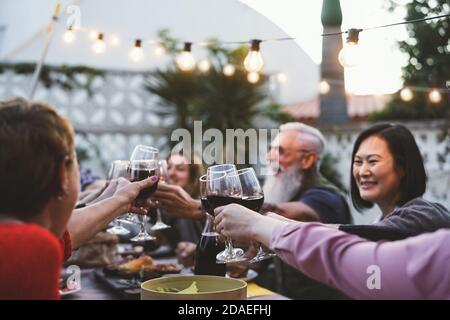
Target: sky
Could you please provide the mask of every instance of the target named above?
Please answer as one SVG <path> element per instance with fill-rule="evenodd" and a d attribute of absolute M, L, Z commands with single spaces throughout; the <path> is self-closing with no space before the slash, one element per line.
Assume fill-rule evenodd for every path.
<path fill-rule="evenodd" d="M 361 64 L 345 71 L 346 84 L 346 90 L 355 94 L 383 94 L 396 92 L 402 86 L 401 75 L 401 68 L 406 62 L 406 56 L 396 47 L 396 42 L 406 38 L 407 34 L 404 25 L 363 32 L 360 35 Z M 322 1 L 318 0 L 240 0 L 244 3 L 258 11 L 270 19 L 291 36 L 296 38 L 296 41 L 317 64 L 321 62 L 322 39 L 320 35 L 323 31 L 320 17 L 322 5 Z M 403 21 L 406 13 L 403 7 L 392 13 L 388 12 L 384 7 L 385 0 L 340 0 L 343 16 L 342 31 L 351 28 L 363 28 Z M 409 0 L 396 0 L 397 3 L 404 4 Z"/>
<path fill-rule="evenodd" d="M 360 41 L 359 46 L 362 59 L 359 65 L 345 71 L 346 87 L 347 91 L 354 94 L 383 94 L 395 92 L 402 87 L 401 74 L 401 68 L 407 61 L 405 55 L 400 52 L 396 45 L 397 41 L 406 38 L 405 25 L 370 31 L 363 31 L 360 35 Z M 216 0 L 216 4 L 211 1 L 211 6 L 217 7 L 217 1 L 230 2 L 239 1 L 252 8 L 271 21 L 290 36 L 296 38 L 295 42 L 308 54 L 315 63 L 320 64 L 322 45 L 322 39 L 320 35 L 323 31 L 320 18 L 322 5 L 322 0 Z M 390 14 L 383 5 L 388 0 L 340 0 L 343 13 L 343 20 L 342 31 L 351 28 L 364 28 L 402 21 L 405 15 L 404 8 Z M 73 2 L 77 4 L 78 0 L 63 0 L 64 3 Z M 410 0 L 393 0 L 402 4 Z M 195 4 L 194 0 L 186 0 L 186 7 L 190 1 Z M 176 15 L 165 19 L 178 19 Z M 258 25 L 250 26 L 258 31 Z M 115 17 L 115 24 L 121 17 Z M 0 21 L 3 16 L 0 9 Z M 22 14 L 33 14 L 28 11 Z M 288 59 L 295 59 L 290 55 Z M 23 28 L 28 26 L 24 23 Z M 173 10 L 180 10 L 180 7 Z"/>

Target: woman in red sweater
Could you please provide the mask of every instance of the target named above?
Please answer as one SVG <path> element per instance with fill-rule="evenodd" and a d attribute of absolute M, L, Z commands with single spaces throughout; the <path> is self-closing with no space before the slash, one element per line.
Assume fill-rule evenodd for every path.
<path fill-rule="evenodd" d="M 70 255 L 71 247 L 71 240 L 66 228 L 77 199 L 80 187 L 78 166 L 74 145 L 74 131 L 68 120 L 60 116 L 49 105 L 31 102 L 18 98 L 0 104 L 0 299 L 59 299 L 59 276 L 63 259 Z M 139 182 L 129 183 L 111 202 L 116 202 L 115 207 L 127 209 L 143 188 L 151 186 L 154 182 L 150 178 Z"/>
<path fill-rule="evenodd" d="M 62 118 L 48 105 L 28 102 L 23 99 L 16 99 L 3 103 L 0 107 L 0 237 L 0 299 L 58 299 L 59 272 L 64 254 L 57 239 L 62 237 L 77 198 L 79 186 L 78 166 L 74 149 L 74 131 L 68 120 Z"/>

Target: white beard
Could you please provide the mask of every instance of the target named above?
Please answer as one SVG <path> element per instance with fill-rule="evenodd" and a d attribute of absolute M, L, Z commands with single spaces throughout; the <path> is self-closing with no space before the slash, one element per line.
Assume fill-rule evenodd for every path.
<path fill-rule="evenodd" d="M 276 203 L 287 202 L 291 201 L 300 188 L 302 183 L 302 174 L 300 170 L 297 166 L 293 166 L 293 167 L 279 171 L 276 175 L 268 175 L 265 182 L 263 186 L 264 197 L 265 202 Z"/>

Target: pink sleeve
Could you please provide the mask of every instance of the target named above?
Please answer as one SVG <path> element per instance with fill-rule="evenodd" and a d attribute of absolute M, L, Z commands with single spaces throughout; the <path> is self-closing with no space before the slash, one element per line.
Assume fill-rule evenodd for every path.
<path fill-rule="evenodd" d="M 395 242 L 370 242 L 360 238 L 317 223 L 294 223 L 276 229 L 272 234 L 271 247 L 280 258 L 312 278 L 339 289 L 350 297 L 364 299 L 403 299 L 450 298 L 450 273 L 447 266 L 450 261 L 450 250 L 445 249 L 445 242 L 450 241 L 450 231 L 425 235 Z"/>

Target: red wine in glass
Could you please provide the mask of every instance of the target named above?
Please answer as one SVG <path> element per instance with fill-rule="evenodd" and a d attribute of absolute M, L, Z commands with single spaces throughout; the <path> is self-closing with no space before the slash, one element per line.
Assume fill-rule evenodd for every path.
<path fill-rule="evenodd" d="M 144 200 L 150 197 L 157 189 L 158 184 L 159 180 L 159 172 L 156 161 L 150 160 L 148 161 L 144 160 L 139 161 L 132 161 L 130 168 L 131 172 L 130 173 L 130 179 L 132 182 L 136 181 L 140 181 L 153 176 L 157 176 L 158 180 L 150 187 L 141 190 L 136 200 L 141 201 L 139 200 Z"/>
<path fill-rule="evenodd" d="M 234 203 L 239 204 L 241 203 L 241 198 L 228 196 L 210 195 L 207 196 L 207 201 L 212 213 L 214 213 L 214 209 L 218 207 L 223 206 Z"/>
<path fill-rule="evenodd" d="M 253 211 L 259 212 L 264 202 L 264 197 L 263 195 L 260 195 L 256 196 L 246 196 L 242 197 L 240 204 L 249 209 Z"/>
<path fill-rule="evenodd" d="M 202 206 L 205 211 L 209 214 L 213 216 L 214 215 L 214 211 L 209 204 L 207 198 L 202 198 L 201 201 Z"/>

